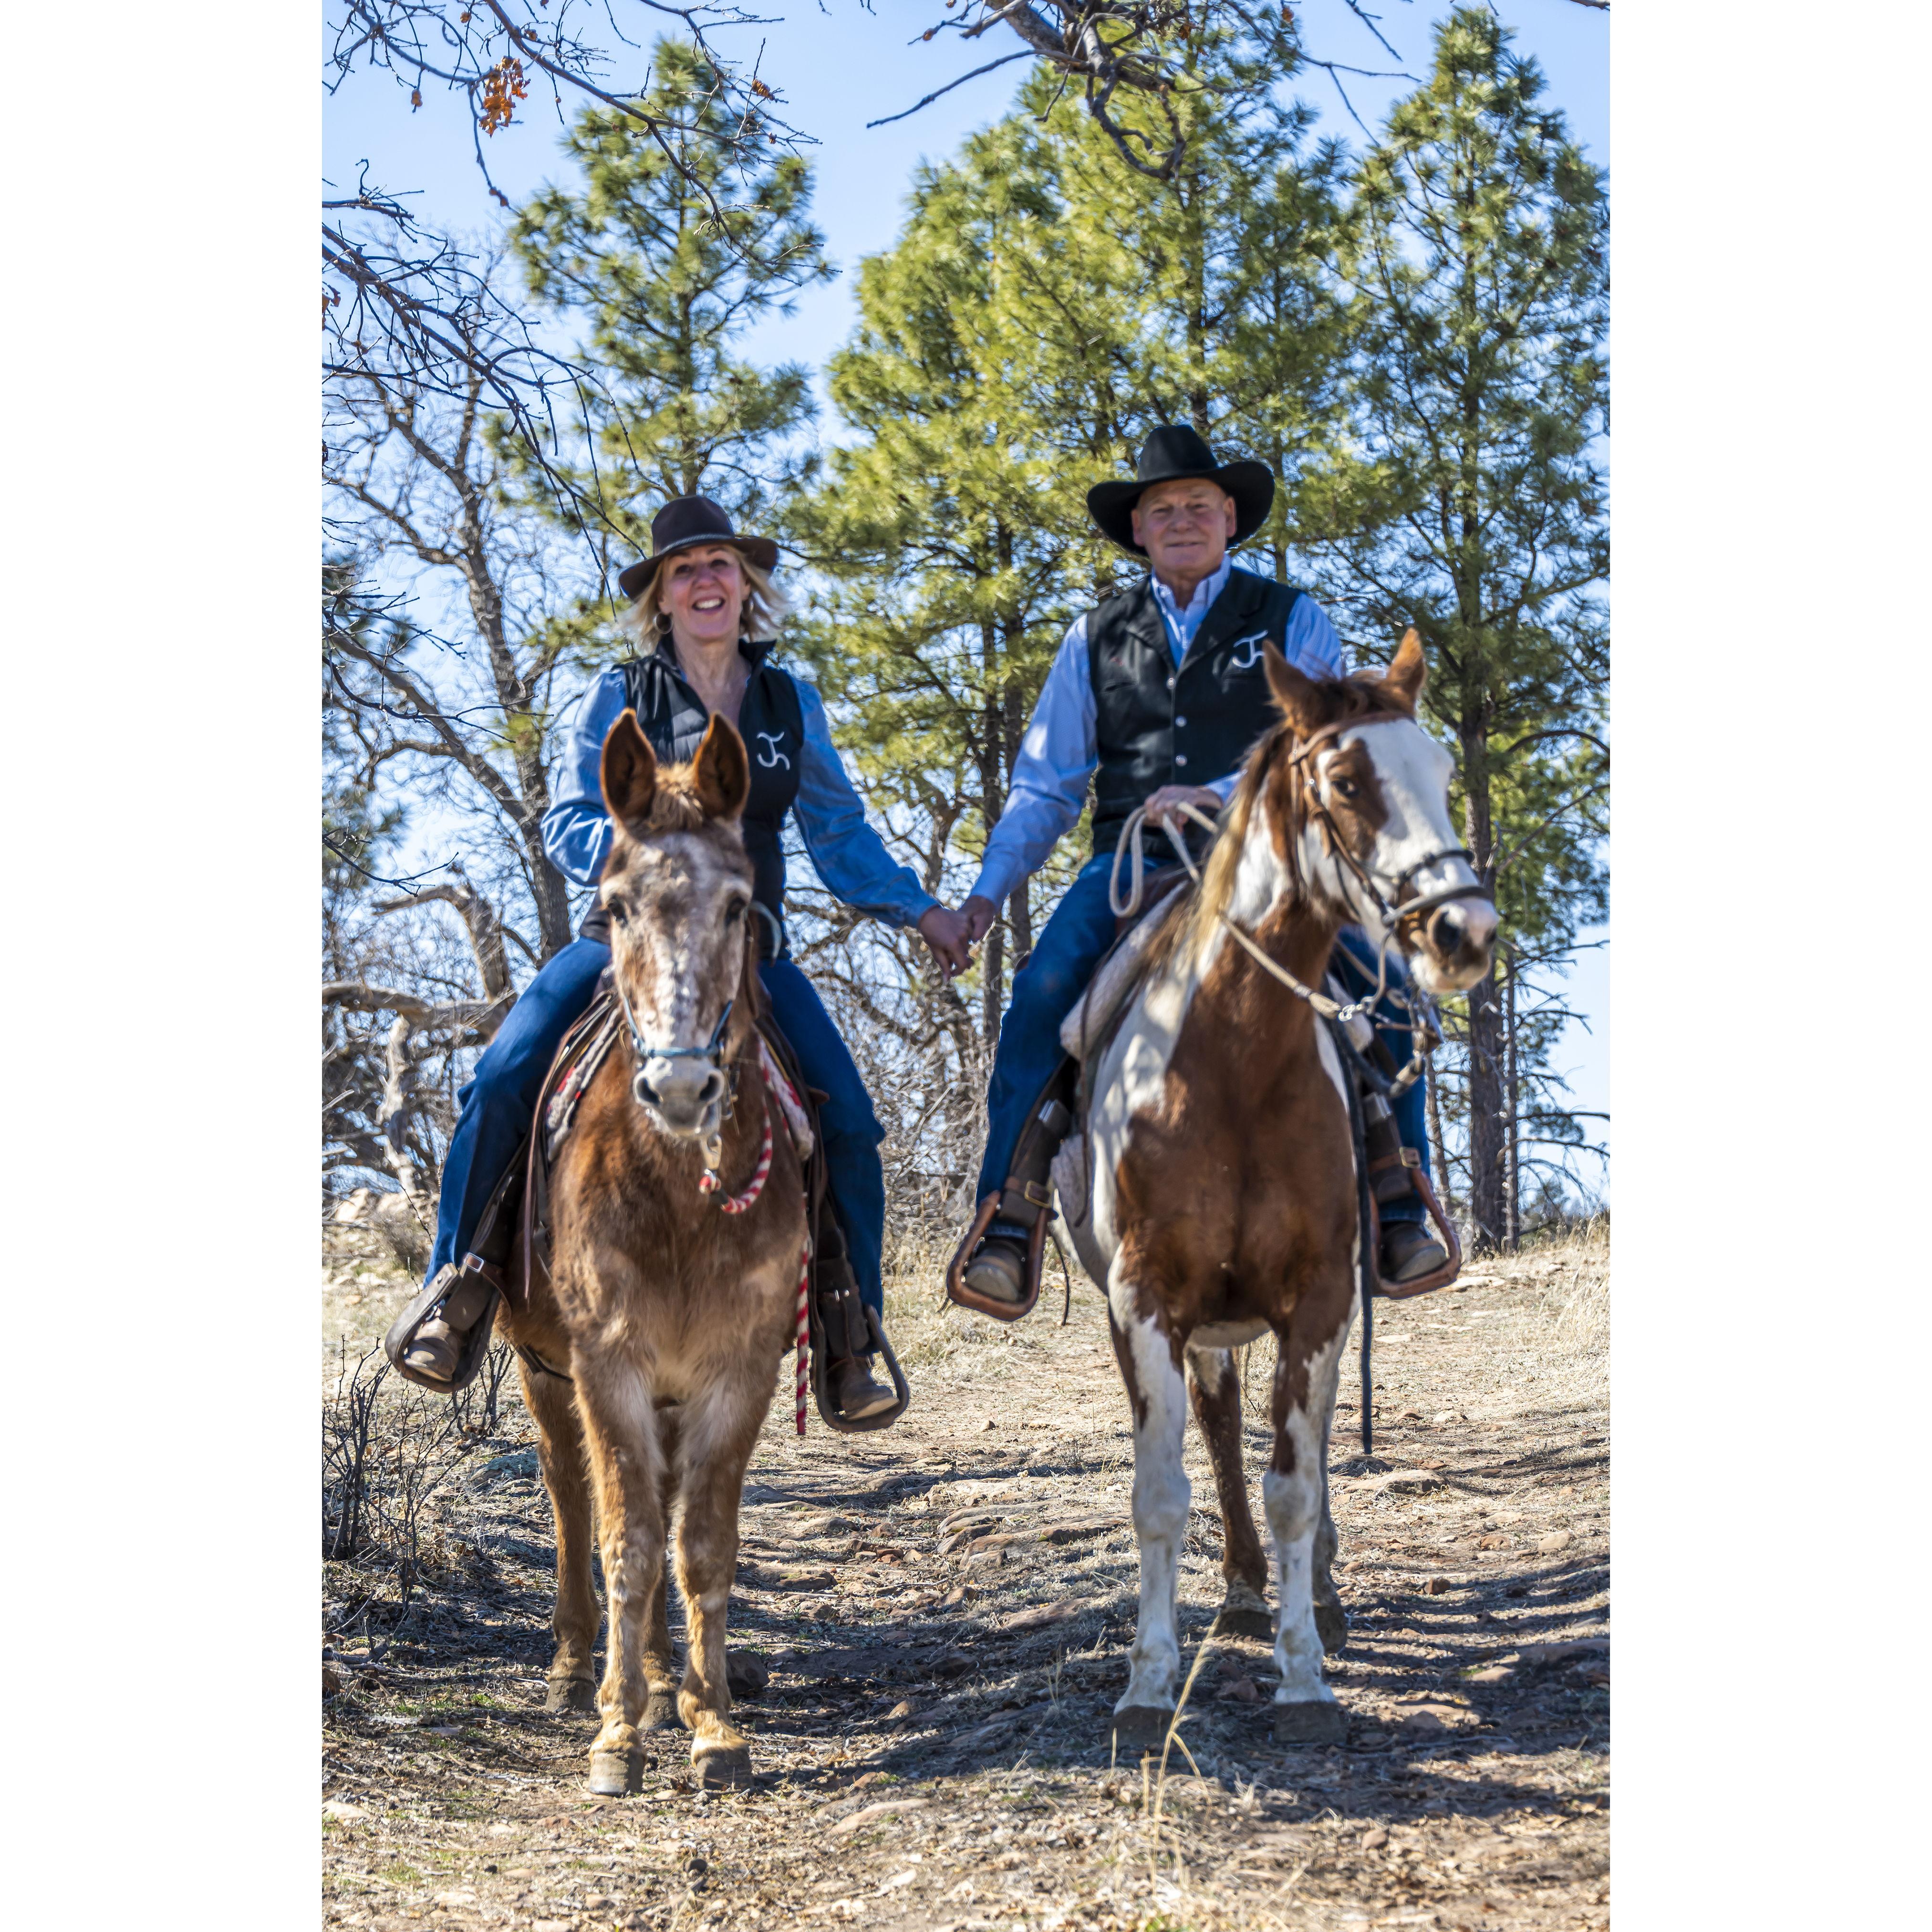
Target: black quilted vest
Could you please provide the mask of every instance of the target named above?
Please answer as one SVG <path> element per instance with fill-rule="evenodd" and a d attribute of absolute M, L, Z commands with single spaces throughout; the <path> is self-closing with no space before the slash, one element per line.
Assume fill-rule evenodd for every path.
<path fill-rule="evenodd" d="M 739 730 L 751 755 L 751 784 L 742 821 L 745 843 L 754 868 L 754 896 L 782 932 L 786 874 L 781 830 L 798 792 L 803 732 L 802 709 L 796 686 L 788 672 L 766 662 L 769 644 L 743 646 L 753 666 L 740 710 Z M 695 756 L 710 718 L 703 701 L 684 680 L 668 649 L 622 663 L 626 702 L 660 760 L 684 763 Z M 595 903 L 580 927 L 580 935 L 608 944 L 608 918 Z M 761 958 L 770 958 L 779 950 L 772 928 L 762 922 Z"/>
<path fill-rule="evenodd" d="M 1090 672 L 1095 695 L 1097 755 L 1093 816 L 1095 852 L 1112 853 L 1125 820 L 1154 790 L 1168 784 L 1204 785 L 1234 771 L 1276 716 L 1266 681 L 1263 654 L 1264 640 L 1283 648 L 1286 625 L 1300 591 L 1236 568 L 1209 610 L 1178 670 L 1150 581 L 1101 604 L 1087 622 Z"/>

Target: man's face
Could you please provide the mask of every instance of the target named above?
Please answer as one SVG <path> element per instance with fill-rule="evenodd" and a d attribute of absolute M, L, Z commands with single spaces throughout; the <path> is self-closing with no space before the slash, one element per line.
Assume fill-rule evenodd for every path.
<path fill-rule="evenodd" d="M 1211 574 L 1222 562 L 1236 526 L 1237 513 L 1233 498 L 1210 479 L 1183 479 L 1157 484 L 1144 492 L 1131 513 L 1133 538 L 1147 552 L 1155 574 L 1165 580 L 1178 578 L 1196 581 Z"/>

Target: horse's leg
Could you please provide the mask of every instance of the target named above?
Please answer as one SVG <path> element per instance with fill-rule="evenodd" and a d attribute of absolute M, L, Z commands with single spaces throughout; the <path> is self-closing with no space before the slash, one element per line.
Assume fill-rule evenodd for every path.
<path fill-rule="evenodd" d="M 1194 1412 L 1208 1449 L 1223 1525 L 1225 1598 L 1210 1634 L 1270 1637 L 1275 1630 L 1266 1600 L 1267 1564 L 1250 1510 L 1243 1465 L 1241 1389 L 1232 1351 L 1189 1348 L 1185 1357 Z"/>
<path fill-rule="evenodd" d="M 1321 1515 L 1314 1544 L 1312 1585 L 1313 1615 L 1325 1654 L 1338 1654 L 1345 1648 L 1348 1627 L 1348 1619 L 1331 1573 L 1339 1544 L 1332 1512 L 1328 1457 L 1332 1430 L 1332 1409 L 1322 1433 Z"/>
<path fill-rule="evenodd" d="M 648 1697 L 644 1640 L 647 1612 L 658 1590 L 665 1540 L 662 1501 L 664 1462 L 650 1390 L 637 1365 L 615 1352 L 596 1358 L 580 1346 L 574 1358 L 577 1391 L 596 1498 L 598 1526 L 608 1606 L 608 1655 L 598 1700 L 602 1722 L 591 1748 L 590 1789 L 600 1795 L 620 1795 L 641 1789 L 644 1754 L 639 1737 Z"/>
<path fill-rule="evenodd" d="M 591 1497 L 583 1433 L 569 1382 L 532 1370 L 519 1359 L 519 1373 L 526 1407 L 537 1425 L 540 1469 L 553 1508 L 556 1552 L 556 1594 L 552 1619 L 556 1646 L 548 1673 L 545 1710 L 588 1712 L 596 1709 L 594 1646 L 600 1615 L 592 1567 L 592 1529 Z"/>
<path fill-rule="evenodd" d="M 674 1728 L 680 1721 L 677 1709 L 675 1654 L 669 1625 L 668 1594 L 670 1564 L 661 1562 L 656 1588 L 646 1608 L 643 1637 L 644 1667 L 648 1689 L 641 1729 Z M 660 1516 L 668 1531 L 674 1515 L 678 1451 L 679 1409 L 673 1406 L 657 1412 L 664 1472 L 659 1491 Z"/>
<path fill-rule="evenodd" d="M 686 1671 L 677 1699 L 678 1712 L 692 1735 L 692 1760 L 701 1786 L 712 1788 L 745 1783 L 751 1776 L 751 1754 L 746 1738 L 728 1720 L 731 1702 L 727 1678 L 727 1616 L 738 1551 L 738 1516 L 743 1477 L 770 1397 L 770 1383 L 760 1389 L 727 1376 L 686 1407 L 678 1467 L 679 1514 L 675 1558 L 686 1618 Z"/>
<path fill-rule="evenodd" d="M 1346 1734 L 1346 1717 L 1322 1676 L 1322 1646 L 1314 1612 L 1313 1579 L 1316 1545 L 1324 1496 L 1323 1438 L 1334 1403 L 1340 1358 L 1348 1327 L 1345 1298 L 1339 1326 L 1334 1318 L 1334 1297 L 1305 1294 L 1281 1336 L 1272 1397 L 1275 1442 L 1271 1467 L 1263 1478 L 1264 1502 L 1275 1546 L 1279 1619 L 1274 1654 L 1280 1682 L 1275 1696 L 1275 1736 L 1280 1742 L 1336 1742 Z M 1325 1336 L 1313 1333 L 1317 1326 L 1329 1329 Z"/>
<path fill-rule="evenodd" d="M 1136 1290 L 1124 1270 L 1121 1254 L 1109 1272 L 1109 1328 L 1134 1414 L 1135 1473 L 1132 1507 L 1141 1562 L 1138 1618 L 1127 1688 L 1114 1708 L 1114 1731 L 1118 1744 L 1136 1750 L 1160 1743 L 1174 1716 L 1178 1687 L 1179 1651 L 1176 1625 L 1178 1561 L 1191 1501 L 1191 1486 L 1182 1462 L 1186 1406 L 1184 1380 L 1167 1328 L 1161 1318 L 1136 1315 Z"/>

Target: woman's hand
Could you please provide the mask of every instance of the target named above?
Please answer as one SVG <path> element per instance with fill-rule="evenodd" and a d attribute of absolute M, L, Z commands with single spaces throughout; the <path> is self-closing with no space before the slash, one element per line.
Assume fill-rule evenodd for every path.
<path fill-rule="evenodd" d="M 968 920 L 959 913 L 942 904 L 935 904 L 919 919 L 916 928 L 925 940 L 945 979 L 949 980 L 970 965 L 970 947 L 977 935 L 972 932 Z"/>

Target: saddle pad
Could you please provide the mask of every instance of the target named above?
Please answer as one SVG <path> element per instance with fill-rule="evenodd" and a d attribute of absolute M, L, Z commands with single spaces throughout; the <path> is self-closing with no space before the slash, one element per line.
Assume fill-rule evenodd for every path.
<path fill-rule="evenodd" d="M 545 1163 L 553 1163 L 572 1125 L 579 1103 L 616 1039 L 622 1017 L 614 992 L 600 992 L 565 1044 L 561 1070 L 554 1070 L 542 1119 Z"/>
<path fill-rule="evenodd" d="M 1105 1046 L 1113 1024 L 1143 976 L 1148 952 L 1155 938 L 1186 896 L 1176 892 L 1162 899 L 1124 935 L 1106 956 L 1092 980 L 1061 1024 L 1059 1037 L 1064 1051 L 1078 1060 Z"/>

